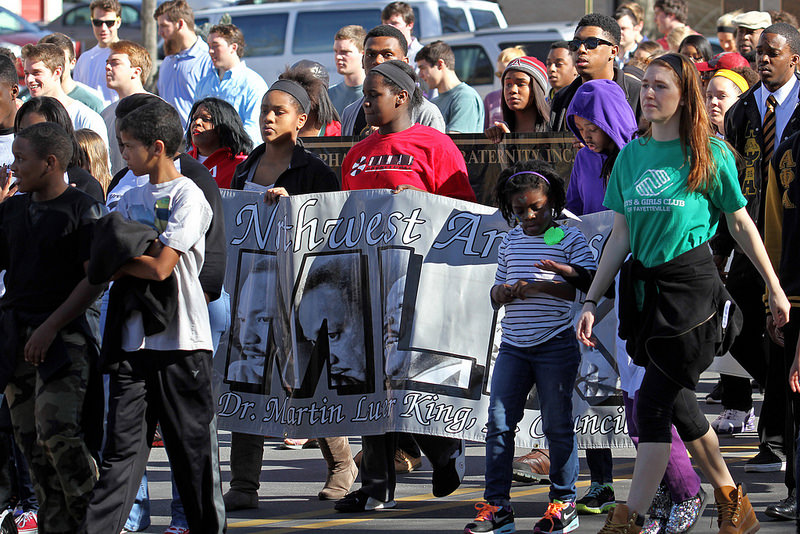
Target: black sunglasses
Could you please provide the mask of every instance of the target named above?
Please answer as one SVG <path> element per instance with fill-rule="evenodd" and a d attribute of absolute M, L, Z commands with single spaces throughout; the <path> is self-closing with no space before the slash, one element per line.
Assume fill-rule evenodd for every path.
<path fill-rule="evenodd" d="M 606 40 L 600 38 L 594 37 L 589 37 L 583 40 L 575 38 L 568 42 L 569 49 L 573 52 L 577 52 L 580 47 L 583 44 L 587 50 L 592 50 L 596 49 L 599 45 L 603 45 L 614 46 L 614 44 Z"/>
<path fill-rule="evenodd" d="M 92 25 L 99 28 L 100 26 L 105 25 L 110 28 L 114 26 L 116 22 L 117 19 L 108 20 L 98 19 L 92 19 Z"/>

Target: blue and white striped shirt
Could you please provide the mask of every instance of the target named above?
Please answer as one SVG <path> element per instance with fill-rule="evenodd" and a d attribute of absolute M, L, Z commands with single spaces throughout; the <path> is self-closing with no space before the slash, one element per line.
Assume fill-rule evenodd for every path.
<path fill-rule="evenodd" d="M 498 266 L 495 278 L 495 284 L 513 284 L 520 280 L 537 281 L 565 281 L 562 277 L 552 272 L 539 269 L 534 266 L 543 260 L 551 260 L 562 263 L 570 263 L 591 270 L 596 270 L 596 264 L 583 234 L 577 228 L 562 226 L 565 235 L 562 241 L 554 245 L 547 245 L 544 241 L 544 235 L 527 236 L 518 225 L 508 233 L 499 247 L 498 256 Z M 539 345 L 571 326 L 574 317 L 572 302 L 541 293 L 523 300 L 516 299 L 505 305 L 505 315 L 501 323 L 503 332 L 502 340 L 512 345 L 520 347 L 529 347 Z"/>

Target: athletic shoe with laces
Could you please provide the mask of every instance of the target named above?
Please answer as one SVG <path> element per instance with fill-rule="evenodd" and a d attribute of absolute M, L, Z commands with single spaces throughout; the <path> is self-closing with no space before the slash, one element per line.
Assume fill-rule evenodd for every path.
<path fill-rule="evenodd" d="M 593 482 L 585 495 L 580 499 L 576 501 L 576 508 L 579 514 L 598 514 L 606 512 L 616 506 L 614 490 L 612 484 L 601 484 Z"/>
<path fill-rule="evenodd" d="M 512 508 L 508 505 L 504 506 L 496 506 L 490 503 L 484 502 L 478 502 L 474 507 L 479 511 L 473 522 L 467 524 L 464 529 L 464 534 L 506 534 L 515 532 L 514 516 Z"/>
<path fill-rule="evenodd" d="M 349 513 L 355 513 L 393 508 L 397 505 L 394 500 L 384 502 L 374 498 L 359 490 L 349 493 L 335 503 L 334 507 L 337 511 Z"/>
<path fill-rule="evenodd" d="M 533 526 L 533 534 L 564 534 L 576 530 L 579 526 L 579 520 L 576 508 L 574 502 L 563 502 L 555 500 L 549 504 L 543 517 Z"/>
<path fill-rule="evenodd" d="M 15 522 L 14 510 L 7 509 L 0 512 L 0 534 L 16 534 L 18 531 Z"/>
<path fill-rule="evenodd" d="M 27 511 L 14 518 L 18 534 L 36 534 L 38 531 L 38 519 L 36 511 Z"/>
<path fill-rule="evenodd" d="M 745 432 L 752 432 L 756 429 L 754 410 L 752 409 L 745 411 L 730 409 L 724 409 L 722 413 L 710 424 L 717 434 L 733 434 Z"/>
<path fill-rule="evenodd" d="M 190 534 L 190 532 L 189 528 L 176 526 L 171 526 L 166 530 L 165 530 L 164 534 Z"/>
<path fill-rule="evenodd" d="M 537 483 L 548 478 L 550 466 L 549 449 L 532 449 L 529 453 L 514 459 L 512 465 L 512 478 L 516 481 L 528 483 Z"/>
<path fill-rule="evenodd" d="M 766 448 L 762 448 L 757 455 L 746 462 L 744 472 L 772 472 L 785 471 L 786 467 L 786 462 L 774 452 L 771 450 Z"/>

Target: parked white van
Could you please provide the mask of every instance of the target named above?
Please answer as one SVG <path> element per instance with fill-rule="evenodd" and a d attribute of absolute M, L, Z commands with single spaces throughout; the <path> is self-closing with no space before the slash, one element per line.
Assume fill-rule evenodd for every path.
<path fill-rule="evenodd" d="M 286 67 L 302 59 L 314 60 L 328 67 L 332 85 L 342 78 L 336 73 L 333 54 L 333 37 L 341 27 L 352 24 L 362 25 L 367 31 L 381 23 L 380 12 L 391 0 L 325 0 L 321 1 L 269 3 L 250 5 L 240 5 L 195 11 L 195 23 L 201 25 L 205 23 L 216 24 L 225 13 L 229 14 L 233 23 L 242 30 L 246 42 L 245 57 L 248 66 L 261 74 L 271 84 Z M 414 10 L 416 20 L 414 30 L 417 39 L 458 32 L 469 32 L 484 28 L 504 28 L 508 25 L 497 3 L 480 0 L 405 0 Z"/>

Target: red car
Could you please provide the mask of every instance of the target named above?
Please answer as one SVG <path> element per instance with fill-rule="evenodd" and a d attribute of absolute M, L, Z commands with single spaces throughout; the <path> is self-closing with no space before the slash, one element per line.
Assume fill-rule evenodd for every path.
<path fill-rule="evenodd" d="M 12 50 L 18 59 L 17 66 L 18 73 L 20 77 L 20 87 L 24 86 L 23 77 L 22 65 L 19 60 L 20 52 L 23 45 L 30 43 L 36 44 L 40 38 L 48 34 L 48 32 L 43 31 L 34 24 L 29 22 L 18 15 L 4 8 L 0 7 L 0 47 L 6 47 Z"/>

